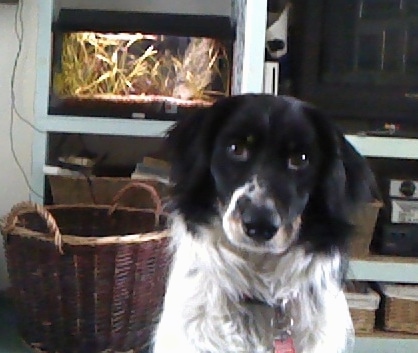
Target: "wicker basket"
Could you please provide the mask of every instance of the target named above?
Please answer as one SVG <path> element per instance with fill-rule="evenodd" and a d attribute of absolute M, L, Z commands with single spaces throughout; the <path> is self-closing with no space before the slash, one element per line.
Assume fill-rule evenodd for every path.
<path fill-rule="evenodd" d="M 18 314 L 19 330 L 24 340 L 35 349 L 49 353 L 74 352 L 139 352 L 147 345 L 156 315 L 164 296 L 168 257 L 166 250 L 168 237 L 164 226 L 156 225 L 156 220 L 165 222 L 165 217 L 161 215 L 161 204 L 152 188 L 143 184 L 139 186 L 152 192 L 157 203 L 156 210 L 143 210 L 121 207 L 78 205 L 65 205 L 44 207 L 26 202 L 15 206 L 2 224 L 2 229 L 12 293 Z M 137 183 L 128 187 L 138 187 Z"/>
<path fill-rule="evenodd" d="M 384 329 L 388 331 L 411 333 L 418 334 L 418 285 L 381 285 L 384 296 Z"/>
<path fill-rule="evenodd" d="M 350 247 L 349 252 L 351 257 L 356 258 L 362 258 L 368 256 L 370 252 L 369 249 L 372 240 L 377 219 L 380 208 L 382 209 L 383 203 L 379 201 L 376 201 L 372 203 L 367 203 L 358 208 L 352 218 L 352 221 L 355 226 L 353 235 L 350 240 Z"/>
<path fill-rule="evenodd" d="M 380 296 L 368 286 L 360 290 L 355 291 L 356 289 L 349 291 L 345 291 L 345 295 L 349 306 L 349 309 L 356 333 L 369 333 L 373 332 L 375 324 L 375 314 L 380 302 Z"/>
<path fill-rule="evenodd" d="M 54 204 L 63 204 L 67 205 L 74 204 L 88 204 L 111 205 L 116 194 L 120 190 L 134 181 L 130 178 L 108 177 L 98 177 L 94 176 L 88 177 L 82 177 L 58 175 L 49 175 L 48 178 L 51 189 L 52 196 Z M 153 206 L 145 190 L 138 189 L 125 195 L 123 202 L 124 206 L 131 207 L 137 207 L 148 208 Z M 168 193 L 168 186 L 159 182 L 150 180 L 145 182 L 153 186 L 156 190 L 160 197 L 164 198 Z"/>

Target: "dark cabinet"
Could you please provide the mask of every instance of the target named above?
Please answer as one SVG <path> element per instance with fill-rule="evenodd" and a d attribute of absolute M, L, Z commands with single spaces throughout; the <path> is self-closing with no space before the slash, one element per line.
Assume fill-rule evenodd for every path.
<path fill-rule="evenodd" d="M 293 48 L 294 81 L 295 95 L 319 106 L 337 118 L 366 123 L 407 122 L 418 125 L 418 0 L 295 0 L 293 6 L 294 15 Z"/>

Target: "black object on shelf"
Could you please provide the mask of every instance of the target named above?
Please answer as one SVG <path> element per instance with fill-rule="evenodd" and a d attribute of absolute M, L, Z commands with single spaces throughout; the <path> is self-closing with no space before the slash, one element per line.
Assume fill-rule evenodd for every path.
<path fill-rule="evenodd" d="M 380 249 L 379 253 L 386 255 L 409 257 L 418 257 L 418 224 L 387 224 L 382 227 L 382 232 L 380 242 Z"/>
<path fill-rule="evenodd" d="M 292 8 L 294 15 L 294 30 L 292 34 L 292 65 L 294 69 L 295 95 L 302 99 L 312 102 L 337 119 L 350 119 L 354 121 L 373 121 L 393 123 L 402 122 L 413 124 L 418 121 L 418 47 L 413 39 L 418 35 L 418 19 L 416 6 L 402 7 L 399 1 L 381 3 L 373 0 L 295 0 Z"/>

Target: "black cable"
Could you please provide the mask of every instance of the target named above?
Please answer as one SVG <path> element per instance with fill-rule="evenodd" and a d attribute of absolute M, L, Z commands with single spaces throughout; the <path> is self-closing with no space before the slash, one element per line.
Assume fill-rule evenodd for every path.
<path fill-rule="evenodd" d="M 24 28 L 23 19 L 23 0 L 20 0 L 16 7 L 14 28 L 16 37 L 18 40 L 18 50 L 17 50 L 13 66 L 10 84 L 11 92 L 11 105 L 10 118 L 9 135 L 11 151 L 14 160 L 16 164 L 21 172 L 25 182 L 29 190 L 35 195 L 41 198 L 43 197 L 33 189 L 26 173 L 18 158 L 14 145 L 14 138 L 13 134 L 14 130 L 14 116 L 15 114 L 23 121 L 35 130 L 42 133 L 42 131 L 37 128 L 30 122 L 23 117 L 18 111 L 16 106 L 15 83 L 17 68 L 22 51 L 23 45 Z"/>

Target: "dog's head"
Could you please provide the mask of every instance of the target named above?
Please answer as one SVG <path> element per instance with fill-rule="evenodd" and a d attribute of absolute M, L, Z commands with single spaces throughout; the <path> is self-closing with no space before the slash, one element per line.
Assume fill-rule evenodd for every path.
<path fill-rule="evenodd" d="M 372 201 L 376 189 L 373 176 L 366 162 L 345 139 L 342 133 L 314 107 L 293 98 L 262 95 L 243 95 L 223 99 L 199 115 L 182 120 L 170 131 L 167 142 L 172 156 L 173 205 L 176 211 L 182 215 L 192 233 L 201 225 L 210 224 L 220 219 L 225 233 L 230 242 L 236 246 L 252 251 L 278 253 L 284 252 L 293 244 L 304 244 L 308 250 L 325 251 L 345 245 L 350 223 L 349 218 L 351 212 L 358 203 Z"/>

